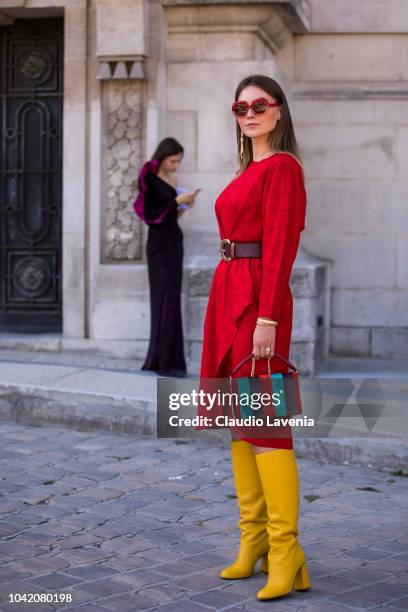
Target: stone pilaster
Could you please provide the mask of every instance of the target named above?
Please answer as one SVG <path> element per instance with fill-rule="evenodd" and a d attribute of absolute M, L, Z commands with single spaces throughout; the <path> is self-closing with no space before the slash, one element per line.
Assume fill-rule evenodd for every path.
<path fill-rule="evenodd" d="M 104 261 L 138 260 L 142 259 L 142 226 L 135 214 L 132 206 L 137 190 L 137 175 L 142 162 L 143 82 L 135 80 L 110 80 L 103 82 L 103 106 L 104 140 L 103 144 L 104 158 L 104 169 L 103 176 L 105 197 L 103 215 L 102 257 Z"/>

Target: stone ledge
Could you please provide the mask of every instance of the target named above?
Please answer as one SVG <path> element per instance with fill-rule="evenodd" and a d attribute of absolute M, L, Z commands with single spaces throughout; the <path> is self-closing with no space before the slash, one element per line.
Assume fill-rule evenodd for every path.
<path fill-rule="evenodd" d="M 155 404 L 147 400 L 139 399 L 128 400 L 74 392 L 40 389 L 24 385 L 0 385 L 0 421 L 13 421 L 34 426 L 61 426 L 81 431 L 105 431 L 143 436 L 151 436 L 155 434 L 156 429 L 156 413 Z"/>
<path fill-rule="evenodd" d="M 408 96 L 408 81 L 396 81 L 395 83 L 373 82 L 359 83 L 354 81 L 346 82 L 304 82 L 298 81 L 293 84 L 292 95 L 294 100 L 339 100 L 400 99 L 405 100 Z"/>
<path fill-rule="evenodd" d="M 357 439 L 353 441 L 341 438 L 335 439 L 318 438 L 312 439 L 296 438 L 295 443 L 295 448 L 299 457 L 331 463 L 362 466 L 382 471 L 395 470 L 401 469 L 406 471 L 408 467 L 408 444 L 400 440 L 378 439 L 374 440 L 368 439 Z"/>
<path fill-rule="evenodd" d="M 0 333 L 0 350 L 40 351 L 51 352 L 58 352 L 61 350 L 62 336 L 61 334 L 38 334 Z"/>
<path fill-rule="evenodd" d="M 401 327 L 399 328 L 371 328 L 371 354 L 375 357 L 408 357 L 408 328 Z"/>
<path fill-rule="evenodd" d="M 188 7 L 234 5 L 238 6 L 265 5 L 275 9 L 290 30 L 294 33 L 304 33 L 308 32 L 310 28 L 308 16 L 308 2 L 299 0 L 225 0 L 189 0 L 163 0 L 163 6 L 190 6 Z"/>
<path fill-rule="evenodd" d="M 300 249 L 294 264 L 290 280 L 290 286 L 294 298 L 315 298 L 329 288 L 330 280 L 329 272 L 330 262 L 310 255 L 302 249 Z M 189 297 L 208 297 L 212 278 L 219 259 L 202 256 L 201 258 L 192 259 L 188 261 L 184 268 L 184 289 Z"/>
<path fill-rule="evenodd" d="M 0 385 L 0 422 L 17 422 L 35 426 L 60 426 L 79 431 L 104 431 L 148 438 L 156 438 L 156 409 L 154 403 L 148 400 L 129 400 L 74 393 L 35 389 L 16 385 Z M 357 465 L 383 471 L 408 469 L 408 444 L 401 440 L 379 439 L 355 439 L 301 438 L 295 435 L 294 445 L 297 455 L 301 458 L 317 460 L 326 463 Z M 192 439 L 200 438 L 211 444 L 229 444 L 230 435 L 227 430 L 222 429 L 215 431 L 200 431 Z"/>
<path fill-rule="evenodd" d="M 331 266 L 330 262 L 311 256 L 300 247 L 291 275 L 290 286 L 294 300 L 294 315 L 291 354 L 296 365 L 301 373 L 308 376 L 313 375 L 324 362 L 328 355 L 330 322 L 330 304 Z M 219 260 L 203 255 L 189 261 L 184 269 L 183 284 L 183 320 L 185 332 L 186 351 L 190 369 L 196 373 L 198 366 L 202 331 L 210 287 L 215 268 Z M 207 237 L 203 245 L 205 254 L 214 237 Z"/>

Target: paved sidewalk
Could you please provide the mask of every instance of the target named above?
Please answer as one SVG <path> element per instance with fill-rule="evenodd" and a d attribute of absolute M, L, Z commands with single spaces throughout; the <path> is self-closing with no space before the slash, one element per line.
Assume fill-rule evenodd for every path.
<path fill-rule="evenodd" d="M 299 459 L 301 482 L 301 507 L 300 534 L 308 557 L 313 589 L 307 593 L 298 593 L 274 602 L 257 602 L 255 594 L 266 578 L 258 573 L 251 580 L 223 581 L 218 577 L 218 570 L 232 559 L 240 536 L 235 524 L 238 520 L 228 449 L 209 446 L 202 441 L 144 440 L 104 433 L 75 432 L 57 428 L 37 428 L 11 423 L 0 423 L 1 512 L 0 529 L 0 593 L 3 599 L 0 610 L 69 610 L 123 612 L 158 608 L 165 612 L 202 612 L 206 610 L 309 610 L 315 612 L 358 610 L 405 610 L 408 603 L 408 527 L 406 519 L 408 478 L 349 466 L 337 466 Z M 72 604 L 7 604 L 8 593 L 37 593 L 72 594 Z"/>

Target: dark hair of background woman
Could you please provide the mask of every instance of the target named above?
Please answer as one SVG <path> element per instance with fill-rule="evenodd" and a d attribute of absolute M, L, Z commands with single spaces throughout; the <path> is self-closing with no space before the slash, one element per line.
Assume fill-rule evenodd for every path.
<path fill-rule="evenodd" d="M 158 160 L 161 162 L 166 158 L 170 156 L 180 154 L 178 153 L 184 154 L 184 149 L 180 143 L 175 139 L 171 137 L 166 137 L 158 144 L 156 149 L 151 158 L 152 159 Z"/>
<path fill-rule="evenodd" d="M 280 85 L 273 79 L 269 77 L 261 75 L 252 75 L 243 79 L 239 84 L 236 90 L 235 97 L 235 101 L 238 100 L 242 90 L 246 87 L 252 85 L 259 87 L 269 94 L 277 102 L 281 105 L 281 118 L 278 122 L 274 130 L 269 134 L 269 144 L 272 150 L 291 153 L 300 160 L 300 156 L 287 99 Z M 238 152 L 238 161 L 240 168 L 240 172 L 244 171 L 249 164 L 253 159 L 253 155 L 251 138 L 244 135 L 244 148 L 242 161 L 239 156 L 241 131 L 237 121 L 236 129 Z"/>

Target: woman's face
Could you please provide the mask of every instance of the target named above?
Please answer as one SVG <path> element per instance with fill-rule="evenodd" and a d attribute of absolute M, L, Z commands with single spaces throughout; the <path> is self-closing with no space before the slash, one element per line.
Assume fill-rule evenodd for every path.
<path fill-rule="evenodd" d="M 264 136 L 272 132 L 281 116 L 281 111 L 279 106 L 277 107 L 269 107 L 265 113 L 257 115 L 252 108 L 248 108 L 246 115 L 236 117 L 238 123 L 245 136 L 252 138 L 256 138 Z M 246 101 L 249 105 L 258 98 L 264 98 L 269 102 L 278 102 L 274 98 L 262 89 L 254 85 L 251 85 L 244 88 L 239 95 L 238 101 Z"/>
<path fill-rule="evenodd" d="M 182 160 L 182 154 L 180 153 L 178 154 L 169 156 L 163 159 L 161 163 L 161 168 L 165 173 L 169 173 L 174 172 L 176 171 L 179 165 Z"/>

